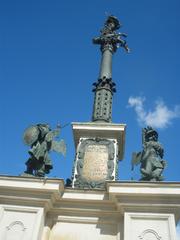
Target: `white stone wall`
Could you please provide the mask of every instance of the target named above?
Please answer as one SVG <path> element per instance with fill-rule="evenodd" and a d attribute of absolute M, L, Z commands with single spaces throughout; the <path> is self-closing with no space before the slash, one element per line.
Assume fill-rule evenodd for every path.
<path fill-rule="evenodd" d="M 61 222 L 57 222 L 53 227 L 50 236 L 49 240 L 90 240 L 94 239 L 99 240 L 117 240 L 117 227 L 116 225 L 97 223 L 98 224 L 86 223 L 75 223 Z"/>
<path fill-rule="evenodd" d="M 88 239 L 97 240 L 176 240 L 175 226 L 180 218 L 180 183 L 160 182 L 162 183 L 138 182 L 107 182 L 106 186 L 106 190 L 81 190 L 69 188 L 64 188 L 64 181 L 60 179 L 48 179 L 2 176 L 0 176 L 0 240 L 90 240 Z"/>
<path fill-rule="evenodd" d="M 176 240 L 176 231 L 175 226 L 174 215 L 172 214 L 164 214 L 144 213 L 125 213 L 125 230 L 124 237 L 125 235 L 125 240 L 160 240 Z"/>

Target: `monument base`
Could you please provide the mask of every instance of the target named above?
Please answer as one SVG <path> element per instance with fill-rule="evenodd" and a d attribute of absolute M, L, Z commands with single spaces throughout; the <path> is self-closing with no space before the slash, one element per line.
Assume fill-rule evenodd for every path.
<path fill-rule="evenodd" d="M 61 239 L 76 240 L 92 239 L 103 240 L 176 240 L 175 224 L 180 220 L 180 183 L 164 182 L 106 182 L 106 190 L 83 190 L 64 187 L 64 181 L 60 179 L 50 179 L 30 178 L 7 176 L 0 176 L 0 239 L 5 240 L 57 240 Z"/>
<path fill-rule="evenodd" d="M 105 123 L 99 123 L 92 122 L 88 123 L 72 123 L 75 144 L 76 150 L 76 157 L 74 167 L 73 176 L 72 187 L 84 189 L 95 189 L 99 188 L 101 189 L 105 188 L 105 182 L 111 180 L 115 180 L 114 181 L 118 179 L 118 160 L 122 160 L 124 151 L 125 133 L 125 125 L 121 124 Z"/>

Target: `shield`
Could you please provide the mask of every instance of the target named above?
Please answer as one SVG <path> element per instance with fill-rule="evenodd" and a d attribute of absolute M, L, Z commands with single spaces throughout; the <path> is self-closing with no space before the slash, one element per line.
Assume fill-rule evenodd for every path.
<path fill-rule="evenodd" d="M 30 146 L 36 141 L 37 141 L 39 134 L 39 130 L 37 126 L 31 126 L 29 127 L 24 131 L 23 140 L 25 144 Z"/>

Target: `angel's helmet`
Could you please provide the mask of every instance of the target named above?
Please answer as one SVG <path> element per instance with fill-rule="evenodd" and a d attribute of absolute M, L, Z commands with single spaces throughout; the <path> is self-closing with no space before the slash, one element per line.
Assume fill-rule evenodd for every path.
<path fill-rule="evenodd" d="M 112 15 L 108 17 L 105 23 L 106 26 L 108 26 L 114 31 L 120 28 L 121 27 L 121 23 L 119 21 L 115 16 Z"/>
<path fill-rule="evenodd" d="M 149 126 L 143 130 L 145 130 L 145 139 L 147 142 L 150 141 L 157 141 L 158 139 L 158 135 L 157 131 L 152 128 L 152 127 Z"/>

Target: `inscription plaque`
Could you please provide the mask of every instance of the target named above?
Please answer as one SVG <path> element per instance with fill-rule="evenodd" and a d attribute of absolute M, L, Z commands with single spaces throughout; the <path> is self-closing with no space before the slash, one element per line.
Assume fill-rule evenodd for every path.
<path fill-rule="evenodd" d="M 104 180 L 107 178 L 108 170 L 107 166 L 108 160 L 108 150 L 107 146 L 103 145 L 99 145 L 91 144 L 93 145 L 88 145 L 85 150 L 84 158 L 84 162 L 82 172 L 82 177 L 89 181 L 97 181 Z"/>

